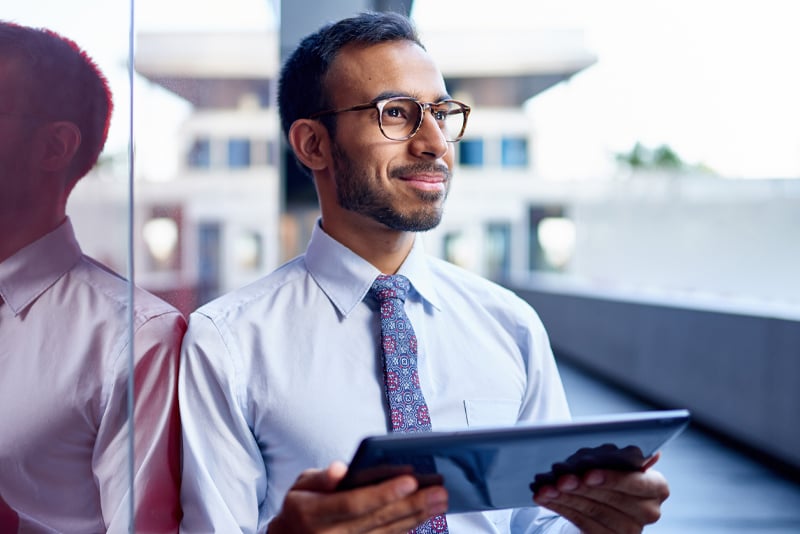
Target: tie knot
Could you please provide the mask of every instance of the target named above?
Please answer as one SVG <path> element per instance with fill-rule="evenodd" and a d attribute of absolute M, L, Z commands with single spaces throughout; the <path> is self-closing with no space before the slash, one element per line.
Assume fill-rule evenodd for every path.
<path fill-rule="evenodd" d="M 410 287 L 410 282 L 404 275 L 379 275 L 371 286 L 370 293 L 380 302 L 392 298 L 397 298 L 404 302 Z"/>

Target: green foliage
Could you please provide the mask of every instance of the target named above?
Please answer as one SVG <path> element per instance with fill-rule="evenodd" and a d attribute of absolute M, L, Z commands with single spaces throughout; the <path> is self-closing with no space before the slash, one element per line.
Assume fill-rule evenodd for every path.
<path fill-rule="evenodd" d="M 621 153 L 616 154 L 616 160 L 620 163 L 635 169 L 666 170 L 681 170 L 686 168 L 687 166 L 675 151 L 667 145 L 661 145 L 653 149 L 646 147 L 638 141 L 629 152 Z"/>
<path fill-rule="evenodd" d="M 629 152 L 618 153 L 615 155 L 617 162 L 633 170 L 648 170 L 682 172 L 701 172 L 707 174 L 715 174 L 713 170 L 703 164 L 693 165 L 687 164 L 670 146 L 663 144 L 652 149 L 645 146 L 638 141 Z"/>

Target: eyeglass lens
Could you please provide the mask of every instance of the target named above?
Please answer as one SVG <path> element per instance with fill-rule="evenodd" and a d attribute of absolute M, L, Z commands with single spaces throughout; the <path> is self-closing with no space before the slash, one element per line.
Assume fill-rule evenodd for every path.
<path fill-rule="evenodd" d="M 408 98 L 398 98 L 387 101 L 384 105 L 380 116 L 381 128 L 385 136 L 394 140 L 404 140 L 412 136 L 421 124 L 422 118 L 422 107 L 416 100 Z M 463 108 L 459 105 L 452 102 L 444 102 L 437 104 L 430 105 L 431 117 L 427 117 L 436 121 L 448 141 L 455 141 L 459 139 L 463 131 L 465 118 Z"/>

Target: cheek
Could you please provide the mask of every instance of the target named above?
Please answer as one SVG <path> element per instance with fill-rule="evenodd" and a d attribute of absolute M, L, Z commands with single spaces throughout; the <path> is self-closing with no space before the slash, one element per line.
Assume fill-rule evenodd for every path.
<path fill-rule="evenodd" d="M 382 142 L 376 142 L 372 146 L 366 147 L 362 154 L 362 160 L 355 160 L 360 163 L 362 168 L 378 179 L 385 179 L 389 176 L 391 169 L 403 165 L 405 160 L 403 156 L 402 151 L 393 146 L 388 146 Z"/>
<path fill-rule="evenodd" d="M 448 167 L 452 170 L 453 169 L 455 153 L 455 143 L 448 143 L 448 149 L 443 159 Z"/>

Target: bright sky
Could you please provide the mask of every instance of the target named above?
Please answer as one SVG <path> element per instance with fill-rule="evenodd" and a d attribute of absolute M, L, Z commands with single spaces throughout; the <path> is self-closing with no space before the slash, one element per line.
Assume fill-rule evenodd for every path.
<path fill-rule="evenodd" d="M 484 26 L 533 29 L 540 26 L 583 28 L 587 46 L 598 58 L 597 64 L 537 97 L 529 104 L 538 135 L 537 158 L 541 172 L 558 176 L 600 175 L 610 170 L 611 153 L 629 150 L 637 140 L 649 146 L 667 143 L 687 161 L 705 164 L 730 177 L 800 177 L 800 35 L 795 26 L 800 18 L 800 3 L 795 0 L 767 0 L 739 2 L 724 0 L 448 0 L 416 0 L 413 14 L 421 26 L 480 28 Z M 127 136 L 127 75 L 125 69 L 129 9 L 127 0 L 3 0 L 2 18 L 26 24 L 47 26 L 75 39 L 96 59 L 112 82 L 118 106 L 108 150 L 125 151 Z M 136 0 L 137 30 L 235 29 L 271 26 L 277 17 L 272 2 L 264 0 Z M 163 106 L 163 111 L 137 115 L 137 143 L 166 147 L 169 130 L 162 125 L 179 121 L 189 110 L 147 83 L 137 82 L 135 99 L 139 108 Z"/>
<path fill-rule="evenodd" d="M 592 175 L 609 163 L 609 154 L 629 150 L 637 140 L 652 148 L 666 142 L 686 161 L 706 164 L 724 175 L 735 177 L 800 177 L 800 32 L 796 31 L 800 13 L 800 2 L 793 0 L 727 1 L 723 0 L 491 0 L 492 9 L 486 9 L 488 2 L 476 0 L 416 0 L 416 14 L 420 21 L 436 20 L 436 26 L 531 28 L 545 26 L 584 29 L 588 48 L 599 58 L 596 64 L 571 80 L 538 96 L 530 103 L 538 134 L 537 157 L 543 173 L 570 176 Z"/>

